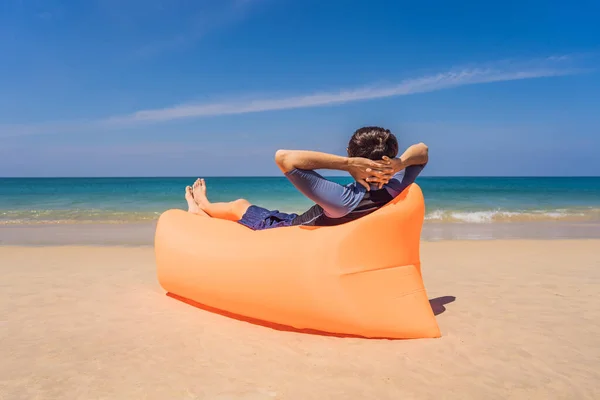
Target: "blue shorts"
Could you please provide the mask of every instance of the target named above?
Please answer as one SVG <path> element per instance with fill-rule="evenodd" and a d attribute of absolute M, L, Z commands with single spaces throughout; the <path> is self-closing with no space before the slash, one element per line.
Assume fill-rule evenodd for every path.
<path fill-rule="evenodd" d="M 253 205 L 252 204 L 238 222 L 239 223 L 253 230 L 262 230 L 285 226 L 290 226 L 292 222 L 298 215 L 293 213 L 291 214 L 283 213 L 276 210 L 269 210 L 265 208 Z"/>

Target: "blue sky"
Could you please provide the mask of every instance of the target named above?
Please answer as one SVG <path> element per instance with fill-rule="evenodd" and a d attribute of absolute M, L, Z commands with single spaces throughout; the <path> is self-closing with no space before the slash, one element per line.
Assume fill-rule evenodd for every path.
<path fill-rule="evenodd" d="M 600 75 L 597 69 L 600 47 L 599 2 L 507 1 L 503 2 L 254 0 L 150 0 L 28 1 L 6 0 L 0 6 L 0 176 L 170 176 L 277 175 L 272 156 L 277 148 L 313 149 L 343 154 L 350 133 L 362 125 L 379 125 L 391 129 L 404 147 L 421 140 L 429 145 L 431 162 L 423 175 L 600 175 Z"/>

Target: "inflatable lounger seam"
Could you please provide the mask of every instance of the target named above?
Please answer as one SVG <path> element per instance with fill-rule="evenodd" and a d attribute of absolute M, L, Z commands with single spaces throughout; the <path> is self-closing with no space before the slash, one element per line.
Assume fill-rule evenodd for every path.
<path fill-rule="evenodd" d="M 418 264 L 414 263 L 412 264 L 408 264 L 397 266 L 399 265 L 372 268 L 367 270 L 359 270 L 357 269 L 342 273 L 341 276 L 347 276 L 360 274 L 364 273 L 373 272 L 391 269 L 397 268 L 401 268 L 414 266 L 416 269 Z M 400 276 L 406 276 L 411 275 L 415 272 L 409 271 L 405 273 Z"/>

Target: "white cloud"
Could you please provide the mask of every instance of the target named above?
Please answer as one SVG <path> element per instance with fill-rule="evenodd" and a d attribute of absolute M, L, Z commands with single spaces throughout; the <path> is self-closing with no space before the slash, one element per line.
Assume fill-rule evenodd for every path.
<path fill-rule="evenodd" d="M 154 122 L 170 121 L 183 118 L 204 117 L 292 109 L 341 104 L 351 102 L 407 95 L 442 90 L 461 86 L 486 83 L 568 75 L 578 73 L 582 70 L 560 66 L 561 62 L 569 60 L 568 56 L 559 56 L 544 59 L 537 62 L 532 62 L 515 64 L 505 63 L 501 66 L 490 66 L 479 68 L 466 68 L 412 79 L 408 79 L 396 84 L 370 86 L 348 89 L 344 89 L 334 92 L 325 92 L 306 95 L 267 99 L 258 99 L 241 102 L 227 102 L 180 105 L 158 109 L 141 110 L 126 116 L 114 117 L 106 120 L 111 123 Z"/>
<path fill-rule="evenodd" d="M 505 62 L 476 67 L 457 69 L 446 72 L 409 79 L 394 84 L 365 86 L 334 91 L 274 98 L 253 99 L 242 101 L 228 101 L 198 104 L 185 104 L 156 109 L 141 110 L 127 115 L 108 117 L 100 120 L 62 122 L 33 125 L 0 126 L 0 137 L 14 136 L 52 132 L 79 132 L 95 128 L 105 129 L 112 128 L 121 128 L 137 124 L 167 122 L 187 118 L 196 118 L 294 109 L 344 104 L 345 103 L 431 92 L 468 85 L 570 75 L 584 72 L 584 69 L 573 67 L 570 56 L 554 56 L 543 59 L 520 62 Z"/>

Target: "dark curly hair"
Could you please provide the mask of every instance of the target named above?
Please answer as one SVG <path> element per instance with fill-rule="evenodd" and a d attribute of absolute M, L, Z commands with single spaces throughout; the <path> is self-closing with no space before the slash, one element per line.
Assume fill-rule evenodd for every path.
<path fill-rule="evenodd" d="M 361 127 L 355 131 L 349 142 L 348 149 L 348 157 L 361 157 L 373 160 L 381 160 L 384 155 L 394 159 L 398 153 L 398 143 L 396 137 L 392 134 L 390 130 L 379 127 L 369 127 Z"/>

